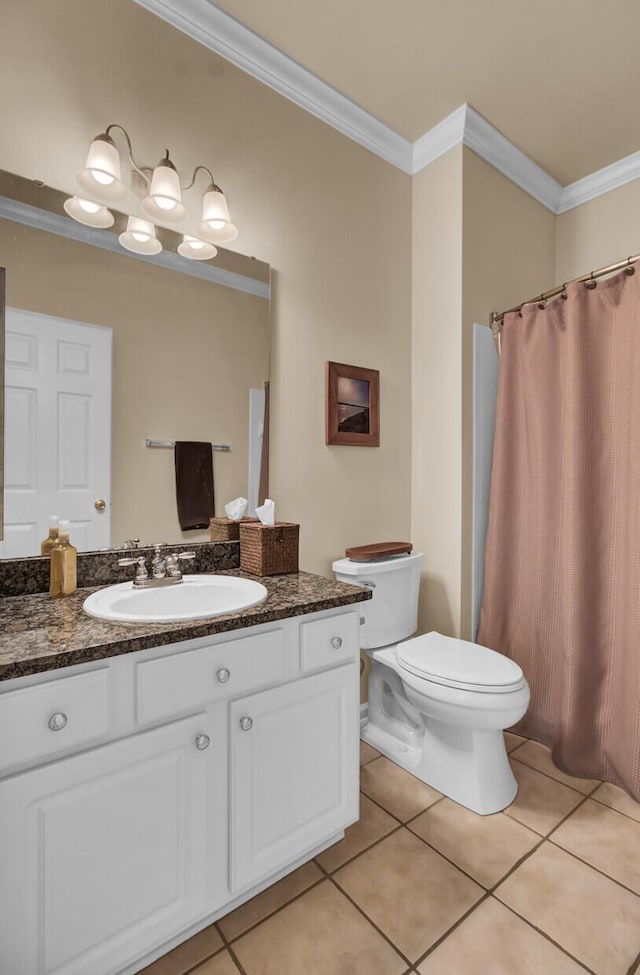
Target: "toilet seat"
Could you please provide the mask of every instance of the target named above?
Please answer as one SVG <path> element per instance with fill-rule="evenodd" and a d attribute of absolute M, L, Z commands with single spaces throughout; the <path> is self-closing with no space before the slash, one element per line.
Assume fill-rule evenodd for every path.
<path fill-rule="evenodd" d="M 488 648 L 470 642 L 444 636 L 433 631 L 427 634 L 399 643 L 396 648 L 397 661 L 401 669 L 423 680 L 462 690 L 483 693 L 510 693 L 523 687 L 524 678 L 521 668 L 511 659 Z"/>

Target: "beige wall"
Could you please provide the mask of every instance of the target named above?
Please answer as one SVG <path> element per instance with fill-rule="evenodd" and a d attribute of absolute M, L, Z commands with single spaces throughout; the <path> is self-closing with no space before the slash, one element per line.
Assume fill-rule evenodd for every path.
<path fill-rule="evenodd" d="M 415 548 L 425 554 L 420 598 L 419 627 L 421 631 L 435 629 L 452 636 L 459 633 L 460 614 L 461 488 L 461 369 L 462 221 L 462 148 L 457 148 L 414 176 L 412 204 L 413 239 L 412 244 L 412 434 L 412 538 Z"/>
<path fill-rule="evenodd" d="M 190 171 L 198 162 L 210 166 L 227 195 L 240 232 L 236 248 L 270 262 L 273 272 L 271 374 L 273 400 L 271 486 L 279 518 L 301 522 L 301 568 L 325 573 L 347 545 L 410 536 L 411 179 L 128 0 L 59 0 L 54 4 L 25 0 L 4 10 L 0 57 L 8 81 L 0 91 L 3 138 L 0 166 L 71 191 L 92 137 L 114 120 L 128 127 L 141 160 L 154 164 L 168 145 L 179 168 Z M 381 369 L 381 448 L 325 447 L 324 442 L 324 362 L 328 359 Z M 213 357 L 210 364 L 211 382 L 215 382 L 220 368 Z M 134 312 L 144 300 L 144 288 L 138 289 Z M 138 275 L 140 262 L 131 261 L 131 275 Z"/>
<path fill-rule="evenodd" d="M 555 215 L 466 147 L 463 153 L 462 323 L 462 425 L 461 448 L 462 454 L 460 616 L 460 629 L 464 638 L 471 639 L 471 543 L 473 488 L 472 478 L 473 394 L 473 323 L 489 324 L 491 311 L 500 311 L 551 285 L 554 273 Z"/>
<path fill-rule="evenodd" d="M 557 217 L 555 284 L 584 274 L 595 268 L 610 265 L 640 252 L 640 234 L 638 220 L 640 209 L 640 180 L 635 180 Z"/>
<path fill-rule="evenodd" d="M 465 147 L 451 152 L 414 177 L 412 213 L 413 222 L 412 489 L 412 533 L 415 546 L 425 552 L 425 570 L 421 589 L 420 630 L 436 629 L 454 635 L 470 636 L 471 610 L 472 401 L 472 323 L 488 323 L 491 310 L 499 310 L 552 278 L 554 267 L 554 215 Z"/>
<path fill-rule="evenodd" d="M 268 375 L 269 337 L 269 301 L 260 298 L 5 221 L 0 221 L 0 253 L 7 270 L 7 305 L 113 329 L 112 442 L 112 544 L 120 547 L 126 538 L 139 537 L 146 542 L 208 539 L 208 532 L 181 533 L 176 511 L 173 451 L 144 449 L 143 438 L 198 440 L 231 443 L 230 454 L 214 454 L 216 514 L 224 514 L 224 502 L 248 491 L 248 389 L 261 388 Z"/>

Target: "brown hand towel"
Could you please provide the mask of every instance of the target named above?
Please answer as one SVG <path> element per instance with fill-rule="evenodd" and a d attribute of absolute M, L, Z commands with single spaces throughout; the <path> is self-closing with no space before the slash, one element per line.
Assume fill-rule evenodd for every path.
<path fill-rule="evenodd" d="M 199 442 L 186 442 L 176 441 L 175 447 L 176 499 L 180 526 L 183 531 L 209 527 L 210 518 L 214 516 L 214 495 L 212 449 L 211 443 Z"/>

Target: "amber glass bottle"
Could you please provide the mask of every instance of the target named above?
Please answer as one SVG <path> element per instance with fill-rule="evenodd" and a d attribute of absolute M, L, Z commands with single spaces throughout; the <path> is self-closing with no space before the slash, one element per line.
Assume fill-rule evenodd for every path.
<path fill-rule="evenodd" d="M 45 556 L 49 555 L 52 550 L 58 543 L 58 535 L 59 531 L 58 524 L 58 515 L 51 515 L 49 521 L 50 521 L 48 535 L 41 543 L 41 555 Z"/>
<path fill-rule="evenodd" d="M 77 587 L 77 549 L 69 543 L 69 522 L 60 521 L 58 543 L 50 552 L 50 595 L 55 598 L 73 594 Z"/>

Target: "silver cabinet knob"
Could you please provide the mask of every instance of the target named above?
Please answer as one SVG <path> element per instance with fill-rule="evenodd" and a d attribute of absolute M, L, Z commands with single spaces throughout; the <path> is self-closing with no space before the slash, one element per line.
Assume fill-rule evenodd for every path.
<path fill-rule="evenodd" d="M 247 716 L 243 716 L 240 720 L 240 726 L 243 731 L 248 731 L 252 729 L 253 725 L 253 720 Z"/>
<path fill-rule="evenodd" d="M 196 748 L 199 750 L 204 750 L 208 748 L 210 744 L 210 737 L 205 734 L 201 734 L 196 736 L 195 741 Z"/>
<path fill-rule="evenodd" d="M 334 636 L 330 641 L 332 648 L 337 650 L 341 648 L 343 643 L 342 638 L 338 636 Z"/>
<path fill-rule="evenodd" d="M 230 670 L 226 668 L 222 668 L 217 671 L 216 675 L 217 681 L 224 684 L 224 683 L 228 682 L 231 676 Z"/>
<path fill-rule="evenodd" d="M 53 731 L 61 731 L 67 724 L 68 720 L 66 714 L 59 712 L 54 714 L 49 718 L 48 727 Z"/>

